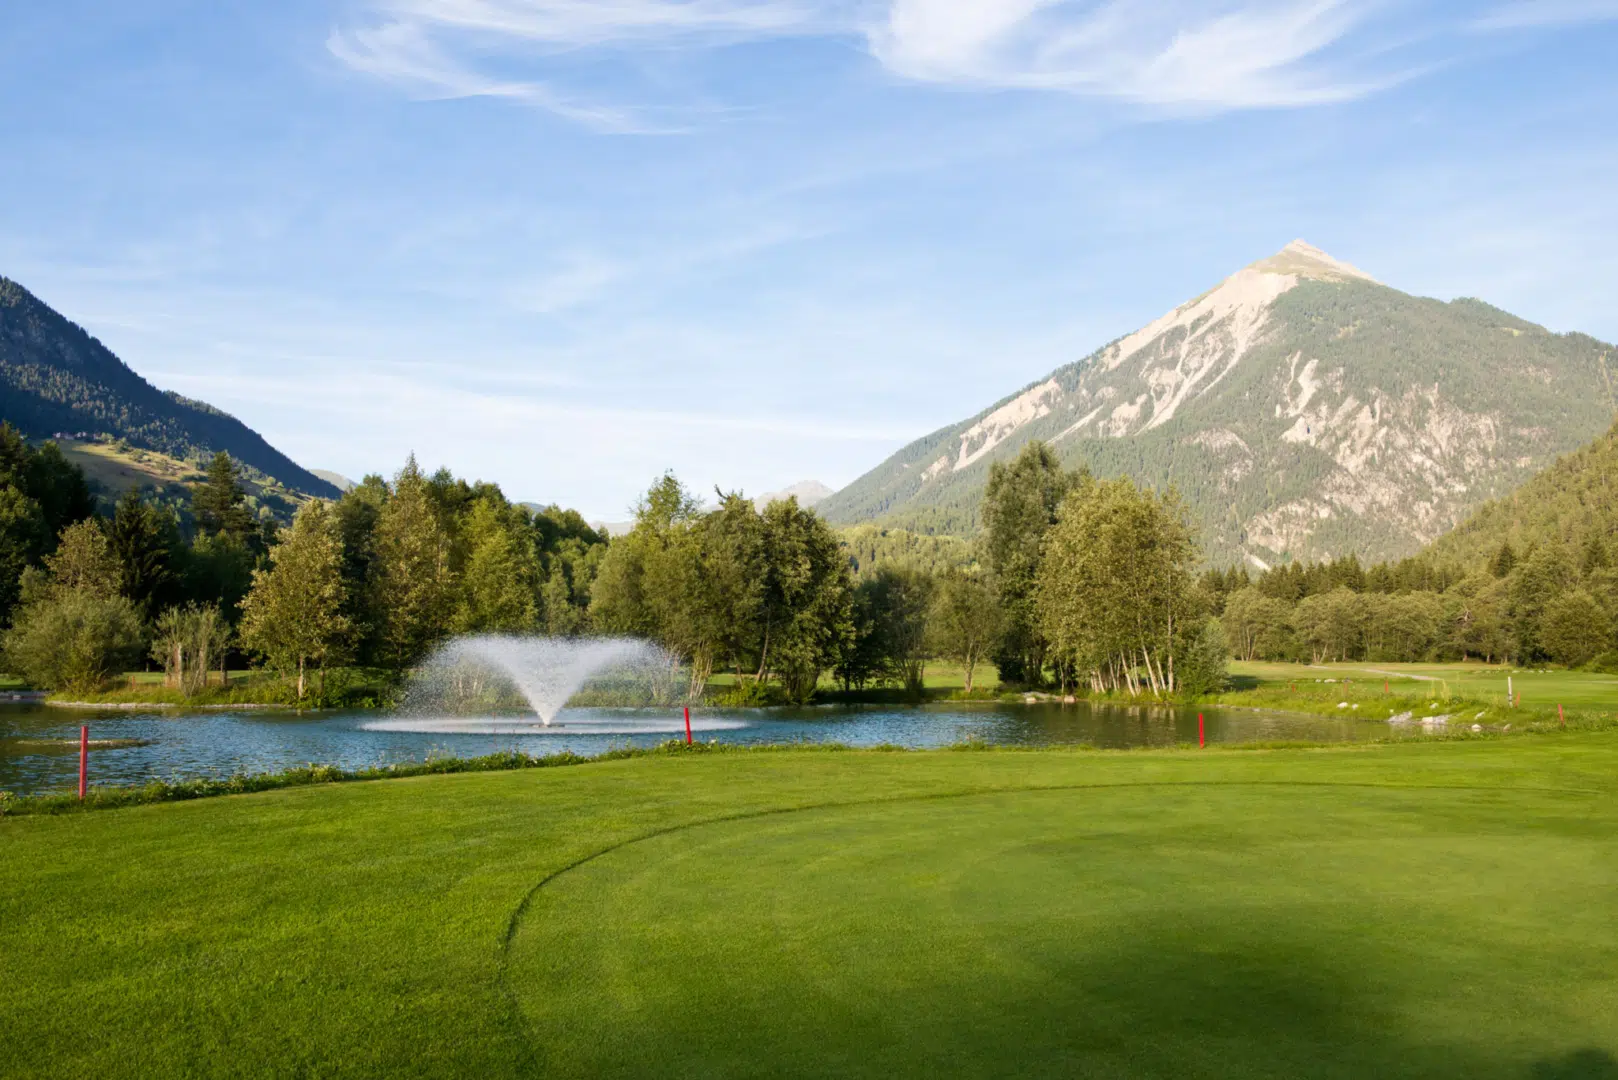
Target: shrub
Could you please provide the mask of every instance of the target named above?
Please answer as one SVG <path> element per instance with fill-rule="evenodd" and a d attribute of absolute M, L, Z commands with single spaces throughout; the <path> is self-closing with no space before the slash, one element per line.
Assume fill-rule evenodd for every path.
<path fill-rule="evenodd" d="M 23 609 L 5 638 L 4 656 L 7 668 L 41 689 L 89 689 L 101 683 L 111 673 L 122 670 L 142 654 L 143 626 L 134 606 L 124 597 L 97 595 L 85 590 L 67 589 L 42 598 Z"/>
<path fill-rule="evenodd" d="M 712 697 L 712 705 L 735 708 L 761 707 L 788 704 L 788 694 L 779 687 L 772 684 L 748 680 L 719 692 Z"/>

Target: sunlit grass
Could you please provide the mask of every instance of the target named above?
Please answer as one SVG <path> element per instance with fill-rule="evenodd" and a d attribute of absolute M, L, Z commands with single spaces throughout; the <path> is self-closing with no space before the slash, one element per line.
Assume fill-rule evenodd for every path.
<path fill-rule="evenodd" d="M 1549 734 L 1510 739 L 1250 752 L 684 753 L 548 768 L 319 785 L 86 814 L 0 818 L 0 1073 L 39 1076 L 289 1075 L 890 1076 L 1607 1076 L 1618 1050 L 1618 807 L 1618 734 Z"/>

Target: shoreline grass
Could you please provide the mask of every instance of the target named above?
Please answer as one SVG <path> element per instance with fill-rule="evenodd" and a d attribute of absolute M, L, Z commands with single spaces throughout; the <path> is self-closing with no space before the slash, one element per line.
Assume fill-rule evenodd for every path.
<path fill-rule="evenodd" d="M 515 750 L 468 758 L 449 756 L 351 769 L 316 762 L 279 771 L 182 780 L 154 780 L 141 784 L 92 786 L 83 801 L 72 790 L 21 796 L 0 790 L 0 818 L 76 813 L 314 786 L 468 773 L 525 771 L 637 759 L 701 755 L 838 754 L 928 754 L 973 753 L 1123 755 L 1238 753 L 1292 751 L 1340 752 L 1424 743 L 1469 742 L 1537 736 L 1571 736 L 1618 731 L 1618 717 L 1580 711 L 1567 714 L 1565 720 L 1532 720 L 1506 729 L 1488 728 L 1474 732 L 1468 723 L 1425 730 L 1392 730 L 1384 736 L 1347 742 L 1295 740 L 1255 740 L 1210 743 L 1203 747 L 1188 741 L 1168 746 L 1100 747 L 1089 744 L 1034 745 L 992 743 L 974 738 L 929 749 L 887 744 L 857 747 L 838 742 L 739 744 L 712 740 L 688 744 L 677 737 L 646 747 L 620 746 L 593 755 L 568 751 L 535 756 Z"/>

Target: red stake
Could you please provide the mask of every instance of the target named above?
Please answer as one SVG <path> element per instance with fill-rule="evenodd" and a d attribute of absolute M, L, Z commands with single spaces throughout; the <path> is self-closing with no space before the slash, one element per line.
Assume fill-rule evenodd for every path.
<path fill-rule="evenodd" d="M 1204 718 L 1203 714 L 1199 712 L 1198 716 L 1199 726 L 1199 747 L 1205 747 L 1205 735 Z"/>
<path fill-rule="evenodd" d="M 1562 727 L 1565 728 L 1565 716 L 1563 712 L 1563 707 L 1559 702 L 1558 707 L 1559 720 Z"/>
<path fill-rule="evenodd" d="M 690 713 L 689 706 L 684 706 L 684 714 L 686 741 L 688 745 L 692 744 L 692 733 L 690 723 Z"/>
<path fill-rule="evenodd" d="M 1385 680 L 1385 694 L 1391 694 L 1390 681 Z"/>
<path fill-rule="evenodd" d="M 78 798 L 82 801 L 86 798 L 87 788 L 88 725 L 81 725 L 81 732 L 79 762 Z"/>

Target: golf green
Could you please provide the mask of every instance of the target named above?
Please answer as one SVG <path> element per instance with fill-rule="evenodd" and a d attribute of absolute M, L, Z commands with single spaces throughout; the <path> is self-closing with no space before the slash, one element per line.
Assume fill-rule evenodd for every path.
<path fill-rule="evenodd" d="M 1108 1076 L 1458 1076 L 1550 1078 L 1618 1077 L 1618 737 L 1591 734 L 1347 749 L 1253 752 L 730 753 L 318 787 L 81 815 L 0 820 L 0 1075 Z"/>

